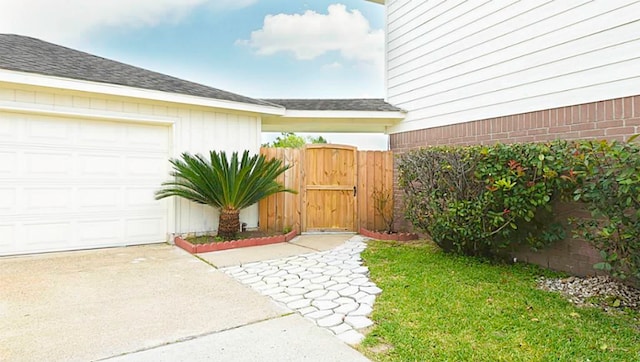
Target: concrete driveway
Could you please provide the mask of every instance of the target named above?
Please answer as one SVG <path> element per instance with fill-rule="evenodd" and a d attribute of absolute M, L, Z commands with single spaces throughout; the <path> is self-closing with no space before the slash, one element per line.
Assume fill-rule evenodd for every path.
<path fill-rule="evenodd" d="M 172 359 L 197 360 L 216 360 L 215 355 L 221 351 L 236 351 L 231 360 L 240 360 L 244 350 L 259 353 L 256 348 L 261 345 L 276 359 L 289 361 L 290 350 L 298 353 L 294 360 L 366 360 L 360 354 L 335 338 L 277 305 L 269 299 L 244 286 L 203 261 L 173 246 L 163 244 L 147 246 L 0 258 L 0 360 L 95 360 L 124 355 L 138 359 L 155 350 L 164 355 L 171 353 Z M 272 334 L 269 343 L 255 344 L 261 335 Z M 216 343 L 214 349 L 203 348 L 200 342 Z M 198 349 L 199 353 L 190 358 L 187 351 Z M 316 340 L 322 342 L 314 346 Z"/>

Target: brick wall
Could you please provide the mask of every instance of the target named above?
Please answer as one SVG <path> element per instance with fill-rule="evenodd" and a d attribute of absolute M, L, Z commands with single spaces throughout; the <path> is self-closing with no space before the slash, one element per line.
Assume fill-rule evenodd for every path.
<path fill-rule="evenodd" d="M 439 145 L 461 145 L 526 142 L 541 142 L 559 139 L 569 140 L 584 139 L 601 139 L 625 141 L 632 135 L 640 133 L 640 95 L 636 96 L 613 99 L 597 102 L 525 113 L 400 133 L 390 135 L 391 150 L 397 155 L 415 148 Z M 595 274 L 592 265 L 600 260 L 598 252 L 585 242 L 569 238 L 543 251 L 535 252 L 520 249 L 513 253 L 518 259 L 579 275 Z M 394 186 L 395 190 L 395 197 L 397 228 L 401 230 L 410 230 L 410 226 L 402 221 L 402 194 L 398 187 L 396 178 Z M 396 163 L 394 171 L 398 172 Z"/>

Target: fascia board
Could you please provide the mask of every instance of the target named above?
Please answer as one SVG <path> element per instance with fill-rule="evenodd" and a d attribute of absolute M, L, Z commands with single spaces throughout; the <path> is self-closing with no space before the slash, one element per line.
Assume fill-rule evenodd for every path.
<path fill-rule="evenodd" d="M 4 82 L 69 90 L 119 96 L 158 101 L 225 109 L 255 113 L 273 115 L 284 115 L 285 111 L 284 107 L 256 105 L 252 104 L 194 96 L 137 88 L 105 83 L 92 82 L 88 81 L 42 75 L 38 74 L 4 70 L 0 70 L 0 81 Z"/>
<path fill-rule="evenodd" d="M 57 106 L 45 105 L 33 103 L 11 102 L 0 101 L 0 112 L 6 112 L 26 114 L 32 114 L 71 118 L 101 120 L 123 122 L 146 123 L 169 125 L 174 124 L 178 118 L 159 116 L 148 116 L 144 115 L 91 109 Z"/>
<path fill-rule="evenodd" d="M 404 112 L 388 111 L 319 111 L 297 110 L 286 110 L 286 111 L 282 118 L 299 118 L 322 119 L 403 119 L 407 116 Z"/>

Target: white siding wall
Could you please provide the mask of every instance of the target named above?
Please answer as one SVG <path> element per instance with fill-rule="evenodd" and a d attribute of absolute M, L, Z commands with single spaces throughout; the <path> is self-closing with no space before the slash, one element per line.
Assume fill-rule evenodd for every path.
<path fill-rule="evenodd" d="M 259 117 L 201 110 L 184 108 L 171 110 L 176 111 L 180 121 L 174 126 L 175 132 L 174 157 L 178 157 L 183 152 L 208 154 L 209 150 L 225 151 L 229 154 L 233 151 L 242 152 L 247 148 L 252 154 L 259 153 L 261 128 Z M 218 213 L 210 207 L 196 204 L 183 200 L 177 200 L 176 209 L 178 217 L 176 221 L 176 232 L 180 233 L 192 231 L 210 231 L 218 228 Z M 259 213 L 256 205 L 242 211 L 240 217 L 242 222 L 246 222 L 249 227 L 257 227 Z"/>
<path fill-rule="evenodd" d="M 410 112 L 404 122 L 389 131 L 394 133 L 582 103 L 640 94 L 640 0 L 535 0 L 519 1 L 497 0 L 387 0 L 387 94 L 389 102 Z"/>
<path fill-rule="evenodd" d="M 259 152 L 261 127 L 259 117 L 250 114 L 234 113 L 227 111 L 195 106 L 186 106 L 163 102 L 145 102 L 128 98 L 92 95 L 86 93 L 62 91 L 58 92 L 44 88 L 25 87 L 0 83 L 0 103 L 27 106 L 31 104 L 35 107 L 49 109 L 74 109 L 91 113 L 106 113 L 112 116 L 121 115 L 123 119 L 130 117 L 142 117 L 152 122 L 155 118 L 162 123 L 173 121 L 170 132 L 172 133 L 169 157 L 178 157 L 182 152 L 205 153 L 212 149 L 241 152 L 246 149 L 255 154 Z M 181 200 L 175 199 L 168 215 L 169 224 L 168 231 L 177 233 L 210 231 L 217 229 L 218 219 L 217 212 L 208 207 Z M 258 225 L 258 212 L 256 204 L 241 213 L 241 221 L 246 222 L 250 228 Z"/>

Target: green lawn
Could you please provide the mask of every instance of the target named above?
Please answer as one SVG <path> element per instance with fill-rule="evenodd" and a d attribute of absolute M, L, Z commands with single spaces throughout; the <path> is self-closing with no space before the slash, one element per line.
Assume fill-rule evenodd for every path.
<path fill-rule="evenodd" d="M 381 361 L 640 361 L 640 334 L 639 313 L 629 311 L 612 315 L 595 308 L 579 308 L 568 302 L 559 294 L 537 290 L 536 279 L 542 275 L 555 276 L 551 273 L 528 265 L 496 265 L 470 258 L 445 254 L 429 243 L 404 244 L 400 243 L 372 241 L 362 256 L 370 270 L 372 279 L 384 291 L 376 300 L 372 317 L 376 323 L 360 348 L 371 359 Z"/>

